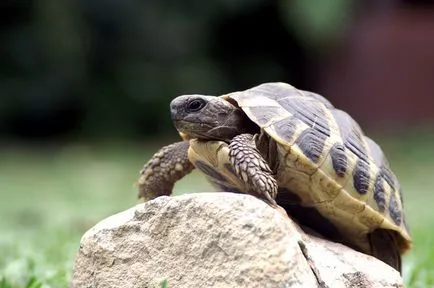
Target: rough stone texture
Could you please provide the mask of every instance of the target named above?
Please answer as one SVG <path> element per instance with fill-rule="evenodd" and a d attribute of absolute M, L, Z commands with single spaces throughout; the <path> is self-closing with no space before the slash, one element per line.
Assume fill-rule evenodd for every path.
<path fill-rule="evenodd" d="M 392 268 L 378 260 L 340 245 L 305 234 L 281 211 L 273 209 L 263 202 L 251 196 L 228 193 L 203 193 L 171 197 L 161 197 L 112 216 L 100 222 L 84 234 L 76 259 L 70 287 L 157 287 L 166 278 L 170 287 L 403 287 L 399 273 Z"/>

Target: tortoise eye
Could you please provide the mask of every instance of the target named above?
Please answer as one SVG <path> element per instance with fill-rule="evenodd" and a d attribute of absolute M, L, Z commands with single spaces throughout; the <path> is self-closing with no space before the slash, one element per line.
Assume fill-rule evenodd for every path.
<path fill-rule="evenodd" d="M 206 102 L 204 100 L 200 99 L 196 99 L 191 101 L 187 104 L 187 112 L 196 112 L 200 110 L 205 106 Z"/>

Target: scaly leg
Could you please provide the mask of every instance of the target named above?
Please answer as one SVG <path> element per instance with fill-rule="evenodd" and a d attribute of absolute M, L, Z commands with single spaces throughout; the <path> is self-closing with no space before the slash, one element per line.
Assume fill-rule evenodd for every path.
<path fill-rule="evenodd" d="M 159 196 L 170 195 L 172 192 L 175 182 L 179 180 L 191 172 L 194 168 L 193 164 L 189 161 L 188 156 L 189 141 L 181 141 L 161 148 L 144 166 L 140 173 L 140 177 L 137 183 L 138 189 L 139 191 L 138 198 L 144 198 L 145 201 L 153 199 Z"/>
<path fill-rule="evenodd" d="M 261 198 L 271 205 L 276 206 L 275 198 L 277 194 L 278 188 L 277 182 L 274 177 L 271 169 L 256 147 L 253 134 L 240 134 L 232 139 L 229 145 L 229 154 L 230 160 L 235 169 L 236 172 L 241 179 L 246 183 L 249 188 L 246 192 L 257 197 Z"/>

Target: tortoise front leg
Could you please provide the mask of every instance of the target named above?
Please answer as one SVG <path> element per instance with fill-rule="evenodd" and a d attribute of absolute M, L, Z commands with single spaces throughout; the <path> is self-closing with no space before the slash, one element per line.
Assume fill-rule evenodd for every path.
<path fill-rule="evenodd" d="M 137 183 L 138 189 L 139 191 L 138 198 L 144 198 L 145 201 L 153 199 L 159 196 L 170 195 L 172 192 L 175 182 L 179 180 L 192 171 L 195 168 L 188 158 L 189 141 L 181 141 L 161 148 L 144 166 L 140 173 L 141 175 Z"/>
<path fill-rule="evenodd" d="M 229 157 L 231 162 L 234 167 L 237 174 L 247 185 L 249 191 L 245 192 L 258 197 L 261 198 L 271 205 L 276 206 L 275 198 L 277 194 L 278 188 L 277 182 L 274 177 L 271 169 L 256 147 L 256 144 L 254 140 L 254 136 L 250 134 L 240 134 L 232 139 L 229 145 Z"/>

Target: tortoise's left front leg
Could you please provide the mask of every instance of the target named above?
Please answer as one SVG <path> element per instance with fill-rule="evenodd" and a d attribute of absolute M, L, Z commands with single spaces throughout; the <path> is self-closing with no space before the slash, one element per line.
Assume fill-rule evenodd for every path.
<path fill-rule="evenodd" d="M 277 206 L 275 199 L 278 189 L 277 181 L 275 179 L 273 173 L 265 159 L 262 156 L 256 147 L 256 144 L 254 140 L 254 136 L 250 134 L 240 134 L 232 139 L 229 145 L 229 157 L 231 162 L 235 169 L 235 171 L 238 175 L 248 186 L 248 193 L 264 200 L 272 206 Z"/>
<path fill-rule="evenodd" d="M 145 201 L 153 199 L 159 196 L 170 195 L 172 192 L 175 182 L 184 177 L 195 168 L 188 158 L 189 141 L 181 141 L 161 148 L 144 166 L 140 173 L 141 175 L 137 183 L 139 192 L 138 197 L 140 198 L 144 198 Z"/>

